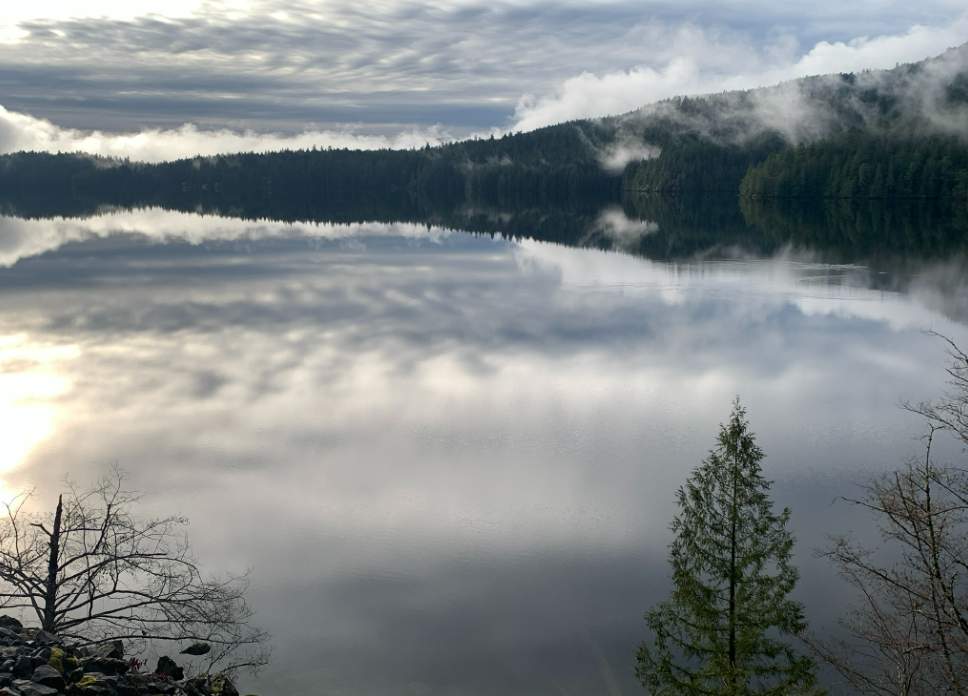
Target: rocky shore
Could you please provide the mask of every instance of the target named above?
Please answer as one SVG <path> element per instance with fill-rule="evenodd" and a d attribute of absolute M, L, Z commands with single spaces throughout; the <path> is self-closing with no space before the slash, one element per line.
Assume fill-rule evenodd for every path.
<path fill-rule="evenodd" d="M 227 676 L 220 674 L 207 674 L 185 679 L 182 669 L 171 658 L 161 657 L 154 671 L 143 671 L 144 661 L 125 659 L 123 644 L 119 641 L 83 647 L 69 645 L 54 635 L 37 628 L 24 627 L 16 618 L 0 615 L 0 696 L 148 696 L 153 695 L 176 696 L 239 696 L 239 692 Z"/>

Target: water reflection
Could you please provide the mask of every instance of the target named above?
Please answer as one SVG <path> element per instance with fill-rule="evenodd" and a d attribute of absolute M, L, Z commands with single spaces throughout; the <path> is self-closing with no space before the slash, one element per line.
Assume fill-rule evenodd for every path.
<path fill-rule="evenodd" d="M 54 406 L 50 401 L 66 391 L 66 382 L 64 378 L 51 373 L 52 363 L 77 356 L 73 347 L 50 347 L 31 343 L 24 334 L 0 336 L 0 443 L 0 476 L 19 465 L 35 447 L 54 433 Z M 0 481 L 0 500 L 7 501 L 16 491 L 10 492 Z"/>
<path fill-rule="evenodd" d="M 831 500 L 847 486 L 917 450 L 917 422 L 894 406 L 898 399 L 931 397 L 943 383 L 942 347 L 919 332 L 929 326 L 966 344 L 964 276 L 951 261 L 886 281 L 865 267 L 829 264 L 787 248 L 763 260 L 739 255 L 696 263 L 661 264 L 618 253 L 456 233 L 422 225 L 285 225 L 146 210 L 75 221 L 0 219 L 2 304 L 0 357 L 6 413 L 26 425 L 2 445 L 10 487 L 37 486 L 40 501 L 49 500 L 62 473 L 86 482 L 117 460 L 147 492 L 148 511 L 187 513 L 198 554 L 215 568 L 254 568 L 252 602 L 276 637 L 277 661 L 251 690 L 264 694 L 367 693 L 519 694 L 635 693 L 631 655 L 644 630 L 641 612 L 666 588 L 665 553 L 675 489 L 709 449 L 734 394 L 741 393 L 764 450 L 778 505 L 792 505 L 804 576 L 800 593 L 816 623 L 831 620 L 839 609 L 836 579 L 807 552 L 829 532 L 863 524 Z M 613 209 L 609 229 L 627 230 Z"/>

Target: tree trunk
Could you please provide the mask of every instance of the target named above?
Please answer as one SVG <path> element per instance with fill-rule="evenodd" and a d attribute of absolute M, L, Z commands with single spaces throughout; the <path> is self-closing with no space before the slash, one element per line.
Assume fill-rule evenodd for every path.
<path fill-rule="evenodd" d="M 44 599 L 45 601 L 42 628 L 46 631 L 54 633 L 55 623 L 55 613 L 58 584 L 57 579 L 59 564 L 59 547 L 62 517 L 62 496 L 59 496 L 52 531 L 50 535 L 48 567 L 47 579 L 45 585 Z"/>
<path fill-rule="evenodd" d="M 940 544 L 935 529 L 934 517 L 937 513 L 932 503 L 931 492 L 932 478 L 934 474 L 930 456 L 934 432 L 933 427 L 927 439 L 923 481 L 925 522 L 928 534 L 928 549 L 930 556 L 930 590 L 936 635 L 940 643 L 945 664 L 954 693 L 964 694 L 958 670 L 954 663 L 951 649 L 948 643 L 948 634 L 947 621 L 943 614 L 949 614 L 948 597 L 949 599 L 948 585 L 941 568 L 940 555 Z M 957 610 L 957 604 L 953 601 L 950 606 Z"/>
<path fill-rule="evenodd" d="M 730 518 L 731 529 L 730 534 L 730 568 L 729 572 L 728 643 L 729 681 L 731 688 L 730 694 L 735 693 L 736 687 L 736 608 L 735 604 L 736 580 L 737 513 L 738 514 L 736 502 L 737 492 L 737 463 L 733 461 L 733 485 Z"/>

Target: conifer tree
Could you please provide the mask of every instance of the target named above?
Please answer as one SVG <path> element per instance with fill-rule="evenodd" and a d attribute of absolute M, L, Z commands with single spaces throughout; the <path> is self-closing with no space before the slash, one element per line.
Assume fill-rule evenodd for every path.
<path fill-rule="evenodd" d="M 680 511 L 670 527 L 675 534 L 669 557 L 674 587 L 670 599 L 654 606 L 645 617 L 654 636 L 652 643 L 638 646 L 636 675 L 653 696 L 729 696 L 822 694 L 816 686 L 816 664 L 811 657 L 799 654 L 783 636 L 796 636 L 806 628 L 801 604 L 788 598 L 799 576 L 792 562 L 793 535 L 786 528 L 791 510 L 775 515 L 767 492 L 772 484 L 762 477 L 760 463 L 764 455 L 749 430 L 744 410 L 736 399 L 729 423 L 721 426 L 717 446 L 676 494 Z"/>

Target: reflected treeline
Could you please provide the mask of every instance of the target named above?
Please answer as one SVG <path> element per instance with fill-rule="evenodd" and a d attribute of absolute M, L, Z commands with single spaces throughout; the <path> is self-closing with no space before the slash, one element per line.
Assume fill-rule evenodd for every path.
<path fill-rule="evenodd" d="M 800 248 L 821 252 L 832 261 L 872 261 L 902 258 L 939 259 L 968 251 L 968 209 L 950 200 L 897 200 L 787 199 L 762 200 L 739 198 L 739 207 L 747 224 L 768 236 Z"/>
<path fill-rule="evenodd" d="M 659 261 L 678 261 L 710 256 L 743 254 L 766 257 L 778 250 L 783 244 L 782 240 L 748 224 L 734 196 L 695 196 L 626 195 L 623 201 L 623 212 L 631 219 L 647 220 L 655 223 L 656 230 L 619 245 L 624 251 Z"/>
<path fill-rule="evenodd" d="M 904 259 L 940 259 L 968 251 L 968 209 L 950 200 L 753 199 L 710 195 L 668 196 L 594 189 L 581 191 L 565 186 L 557 190 L 512 191 L 491 187 L 484 190 L 454 192 L 414 188 L 377 192 L 354 190 L 340 195 L 306 196 L 285 188 L 267 188 L 243 196 L 211 186 L 201 185 L 139 197 L 135 192 L 103 198 L 84 194 L 69 186 L 70 177 L 41 187 L 41 171 L 34 182 L 27 171 L 16 188 L 5 188 L 0 200 L 1 214 L 25 218 L 86 217 L 120 209 L 155 207 L 173 211 L 251 220 L 265 219 L 294 223 L 416 223 L 484 234 L 619 251 L 659 261 L 682 261 L 711 256 L 770 256 L 786 245 L 816 253 L 828 261 L 888 264 Z"/>

